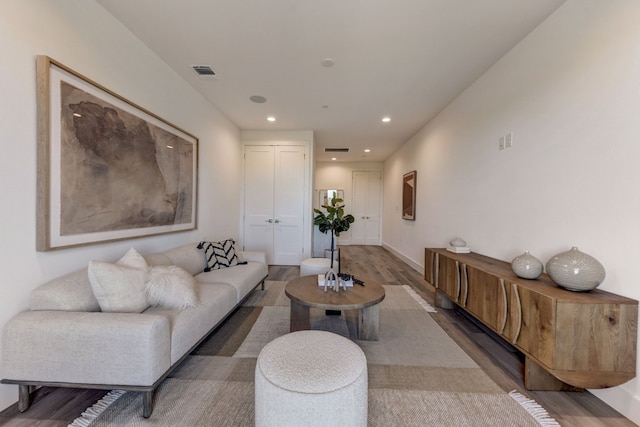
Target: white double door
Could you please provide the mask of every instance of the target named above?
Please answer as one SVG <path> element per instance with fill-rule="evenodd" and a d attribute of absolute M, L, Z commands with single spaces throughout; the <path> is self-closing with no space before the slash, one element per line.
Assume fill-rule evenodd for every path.
<path fill-rule="evenodd" d="M 352 213 L 355 218 L 355 222 L 351 226 L 351 244 L 362 245 L 381 245 L 380 239 L 382 190 L 382 176 L 380 171 L 355 171 L 352 173 L 353 185 L 353 198 Z"/>
<path fill-rule="evenodd" d="M 244 250 L 263 250 L 267 255 L 267 263 L 271 265 L 299 265 L 304 253 L 304 201 L 306 174 L 306 146 L 245 146 L 244 198 Z"/>

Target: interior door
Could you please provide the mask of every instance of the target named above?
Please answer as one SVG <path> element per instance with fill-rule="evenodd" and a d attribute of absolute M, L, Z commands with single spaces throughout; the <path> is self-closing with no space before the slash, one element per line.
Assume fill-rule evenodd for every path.
<path fill-rule="evenodd" d="M 245 146 L 244 207 L 244 220 L 243 241 L 245 250 L 253 250 L 264 251 L 267 257 L 267 261 L 270 265 L 273 257 L 274 209 L 274 173 L 275 169 L 274 158 L 274 148 L 270 146 Z"/>
<path fill-rule="evenodd" d="M 380 227 L 381 205 L 381 171 L 353 171 L 353 204 L 352 208 L 355 221 L 351 226 L 351 243 L 363 245 L 380 245 Z"/>
<path fill-rule="evenodd" d="M 267 257 L 267 263 L 271 265 L 298 265 L 304 256 L 304 227 L 305 215 L 304 195 L 306 179 L 306 148 L 302 146 L 245 146 L 245 168 L 244 177 L 245 181 L 244 204 L 244 249 L 264 251 Z"/>
<path fill-rule="evenodd" d="M 304 196 L 305 174 L 305 146 L 276 146 L 275 149 L 274 218 L 273 257 L 273 263 L 277 265 L 298 265 L 302 259 L 304 246 Z"/>

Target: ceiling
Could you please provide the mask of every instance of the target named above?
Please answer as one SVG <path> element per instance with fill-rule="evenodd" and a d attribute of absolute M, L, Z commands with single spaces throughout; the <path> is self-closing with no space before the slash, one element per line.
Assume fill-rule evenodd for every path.
<path fill-rule="evenodd" d="M 383 161 L 563 3 L 564 0 L 193 0 L 96 0 L 242 130 L 314 130 L 316 161 Z M 203 79 L 193 70 L 192 65 L 210 65 L 216 74 L 215 79 Z M 350 148 L 348 153 L 325 153 L 325 148 Z M 267 102 L 255 103 L 249 99 L 253 96 L 263 96 Z M 276 117 L 275 123 L 266 121 L 269 115 Z M 387 124 L 380 121 L 385 116 L 391 119 Z"/>

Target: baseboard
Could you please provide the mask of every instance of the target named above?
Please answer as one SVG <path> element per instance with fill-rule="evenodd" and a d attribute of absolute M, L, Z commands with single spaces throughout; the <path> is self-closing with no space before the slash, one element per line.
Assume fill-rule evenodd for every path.
<path fill-rule="evenodd" d="M 424 275 L 424 265 L 408 257 L 391 246 L 383 242 L 381 246 L 389 251 L 399 258 L 404 262 L 423 275 Z"/>
<path fill-rule="evenodd" d="M 595 396 L 636 424 L 640 425 L 640 395 L 635 395 L 628 389 L 633 387 L 626 387 L 623 385 L 606 389 L 602 389 L 588 390 Z M 631 381 L 638 381 L 637 378 Z"/>

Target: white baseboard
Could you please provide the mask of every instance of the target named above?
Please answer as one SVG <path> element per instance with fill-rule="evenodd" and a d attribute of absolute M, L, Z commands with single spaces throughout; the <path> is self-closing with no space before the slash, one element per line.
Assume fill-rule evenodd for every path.
<path fill-rule="evenodd" d="M 593 394 L 608 405 L 610 406 L 635 423 L 640 425 L 640 396 L 632 393 L 626 385 L 604 389 L 588 390 Z M 638 381 L 637 378 L 631 381 Z"/>
<path fill-rule="evenodd" d="M 392 253 L 410 266 L 415 270 L 424 275 L 424 265 L 408 257 L 391 246 L 383 242 L 382 247 L 388 250 Z"/>

